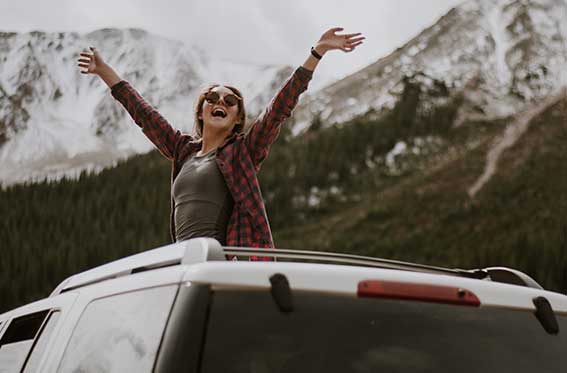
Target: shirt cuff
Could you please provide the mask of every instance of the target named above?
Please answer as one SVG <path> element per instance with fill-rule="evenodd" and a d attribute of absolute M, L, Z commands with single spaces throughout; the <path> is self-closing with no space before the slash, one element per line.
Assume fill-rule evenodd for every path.
<path fill-rule="evenodd" d="M 110 88 L 111 92 L 113 95 L 122 89 L 127 83 L 125 80 L 122 80 L 117 83 L 116 83 Z"/>
<path fill-rule="evenodd" d="M 296 69 L 296 73 L 302 77 L 306 79 L 311 79 L 313 75 L 313 71 L 307 69 L 302 66 L 300 66 Z"/>

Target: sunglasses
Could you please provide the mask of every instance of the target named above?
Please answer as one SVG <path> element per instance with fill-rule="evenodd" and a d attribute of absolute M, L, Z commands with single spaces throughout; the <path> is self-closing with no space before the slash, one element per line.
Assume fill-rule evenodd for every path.
<path fill-rule="evenodd" d="M 237 105 L 241 98 L 234 94 L 226 94 L 225 96 L 221 97 L 218 92 L 212 91 L 211 92 L 207 92 L 204 96 L 205 100 L 210 104 L 216 104 L 220 101 L 222 100 L 227 106 L 231 107 Z"/>

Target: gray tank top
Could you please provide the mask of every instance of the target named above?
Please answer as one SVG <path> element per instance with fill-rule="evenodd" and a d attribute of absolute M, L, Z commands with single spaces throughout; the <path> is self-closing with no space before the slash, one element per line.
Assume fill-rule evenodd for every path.
<path fill-rule="evenodd" d="M 180 241 L 198 237 L 212 237 L 225 245 L 226 237 L 226 229 L 233 206 L 233 201 L 223 176 L 218 167 L 215 160 L 215 151 L 203 156 L 192 155 L 184 163 L 172 186 L 172 194 L 174 201 L 174 217 L 176 237 L 176 241 Z"/>

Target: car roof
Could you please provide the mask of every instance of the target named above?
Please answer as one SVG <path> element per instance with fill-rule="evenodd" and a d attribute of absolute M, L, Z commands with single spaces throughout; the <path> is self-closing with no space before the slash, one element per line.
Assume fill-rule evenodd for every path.
<path fill-rule="evenodd" d="M 118 260 L 100 266 L 72 276 L 62 281 L 52 293 L 53 296 L 66 291 L 109 279 L 158 268 L 181 264 L 195 264 L 210 261 L 226 261 L 227 256 L 264 257 L 269 257 L 275 260 L 292 260 L 306 262 L 330 263 L 393 269 L 425 273 L 445 274 L 457 277 L 483 279 L 543 289 L 538 283 L 526 274 L 513 269 L 501 267 L 493 267 L 480 269 L 466 270 L 456 268 L 452 269 L 399 261 L 338 253 L 290 250 L 226 247 L 222 247 L 217 240 L 206 238 L 197 238 L 150 250 Z"/>
<path fill-rule="evenodd" d="M 336 253 L 267 249 L 223 247 L 214 239 L 198 238 L 161 247 L 115 261 L 72 276 L 61 282 L 52 293 L 51 297 L 112 279 L 117 279 L 137 273 L 168 267 L 188 267 L 181 281 L 213 284 L 217 287 L 230 286 L 265 288 L 271 286 L 269 278 L 276 273 L 283 273 L 288 279 L 291 289 L 321 291 L 347 295 L 356 295 L 358 285 L 364 280 L 389 281 L 411 284 L 436 285 L 467 289 L 477 296 L 483 306 L 514 308 L 534 310 L 534 297 L 546 297 L 555 312 L 567 313 L 567 296 L 542 289 L 540 285 L 524 273 L 509 268 L 495 267 L 471 270 L 453 269 L 390 260 Z M 251 256 L 269 256 L 278 261 L 265 262 L 228 261 L 226 255 Z M 295 260 L 287 263 L 281 260 Z"/>
<path fill-rule="evenodd" d="M 550 303 L 554 312 L 567 315 L 567 296 L 556 292 L 504 283 L 440 274 L 345 265 L 310 263 L 280 262 L 266 262 L 259 266 L 257 262 L 210 262 L 192 265 L 183 278 L 183 282 L 212 284 L 216 289 L 229 288 L 256 288 L 271 289 L 270 277 L 278 273 L 284 274 L 292 290 L 324 292 L 349 296 L 357 296 L 361 282 L 375 281 L 410 284 L 442 286 L 449 288 L 465 289 L 475 294 L 482 306 L 530 310 L 535 310 L 533 299 L 544 296 Z"/>

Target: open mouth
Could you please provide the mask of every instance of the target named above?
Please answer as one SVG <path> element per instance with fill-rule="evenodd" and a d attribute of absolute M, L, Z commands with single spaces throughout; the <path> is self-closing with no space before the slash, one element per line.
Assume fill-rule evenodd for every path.
<path fill-rule="evenodd" d="M 212 111 L 212 116 L 215 117 L 219 117 L 224 118 L 228 115 L 227 114 L 224 110 L 220 108 L 217 108 Z"/>

